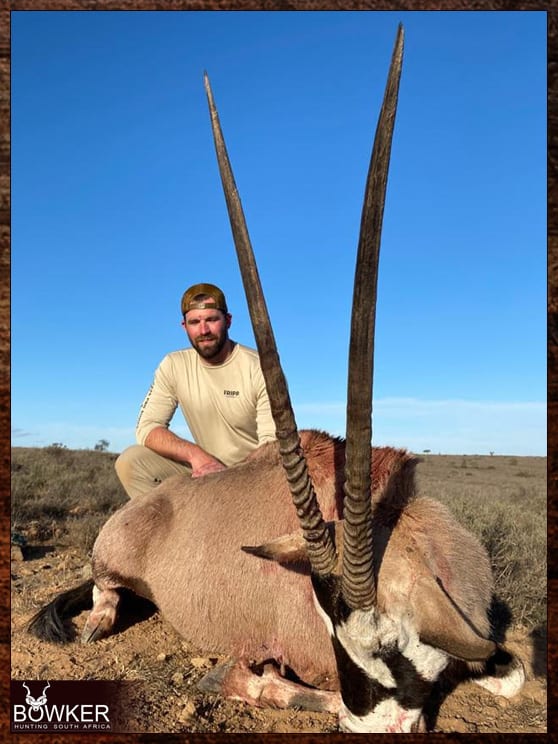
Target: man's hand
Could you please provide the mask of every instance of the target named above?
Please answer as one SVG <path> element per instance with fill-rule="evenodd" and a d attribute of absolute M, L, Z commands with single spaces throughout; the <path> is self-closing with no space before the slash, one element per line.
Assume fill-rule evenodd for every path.
<path fill-rule="evenodd" d="M 209 473 L 218 472 L 226 469 L 226 466 L 218 460 L 213 460 L 207 462 L 199 467 L 193 468 L 192 471 L 192 478 L 196 478 L 201 477 Z"/>
<path fill-rule="evenodd" d="M 192 469 L 192 478 L 198 478 L 210 473 L 222 471 L 226 469 L 226 467 L 222 462 L 210 455 L 199 447 L 196 448 L 195 456 L 192 456 L 190 462 Z"/>

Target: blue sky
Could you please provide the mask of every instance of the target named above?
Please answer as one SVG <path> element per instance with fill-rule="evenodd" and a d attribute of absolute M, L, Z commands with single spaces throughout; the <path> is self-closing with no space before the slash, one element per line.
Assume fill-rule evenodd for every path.
<path fill-rule="evenodd" d="M 373 442 L 446 453 L 546 455 L 546 12 L 48 12 L 12 12 L 12 444 L 41 447 L 59 441 L 73 448 L 91 448 L 103 438 L 116 453 L 133 442 L 137 412 L 159 362 L 167 352 L 189 345 L 180 324 L 179 299 L 189 284 L 208 280 L 224 288 L 233 317 L 232 338 L 254 345 L 216 163 L 203 84 L 203 71 L 208 70 L 299 425 L 344 434 L 350 308 L 362 198 L 375 127 L 398 22 L 405 26 L 405 53 L 384 218 L 378 294 L 374 390 Z M 179 411 L 171 426 L 179 435 L 188 433 Z"/>

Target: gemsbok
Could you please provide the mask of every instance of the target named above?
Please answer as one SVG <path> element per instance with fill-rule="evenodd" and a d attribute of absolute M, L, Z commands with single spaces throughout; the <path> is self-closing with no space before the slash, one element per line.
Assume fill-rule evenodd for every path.
<path fill-rule="evenodd" d="M 230 661 L 210 672 L 205 689 L 218 687 L 222 694 L 257 705 L 292 706 L 338 713 L 340 730 L 354 732 L 408 732 L 428 729 L 424 711 L 435 682 L 452 660 L 469 670 L 474 679 L 498 695 L 513 696 L 524 681 L 523 665 L 495 642 L 488 616 L 494 588 L 488 555 L 478 540 L 455 521 L 449 510 L 433 499 L 415 495 L 415 457 L 403 449 L 371 446 L 373 353 L 378 257 L 387 178 L 403 54 L 403 28 L 399 27 L 375 136 L 362 213 L 354 291 L 350 341 L 346 441 L 315 430 L 298 431 L 275 342 L 244 217 L 207 74 L 204 78 L 218 162 L 240 267 L 277 432 L 277 442 L 265 444 L 237 466 L 198 479 L 176 476 L 119 509 L 102 528 L 92 552 L 93 579 L 56 597 L 31 620 L 30 631 L 47 640 L 64 643 L 74 636 L 66 620 L 92 605 L 81 639 L 94 641 L 112 632 L 122 587 L 152 601 L 176 631 L 202 649 L 230 654 Z"/>

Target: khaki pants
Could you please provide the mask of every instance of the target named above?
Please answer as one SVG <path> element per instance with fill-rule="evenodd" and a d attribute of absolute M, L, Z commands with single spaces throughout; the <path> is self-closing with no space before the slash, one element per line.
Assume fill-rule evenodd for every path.
<path fill-rule="evenodd" d="M 141 495 L 151 490 L 168 477 L 180 474 L 185 475 L 191 475 L 192 470 L 188 465 L 179 463 L 159 455 L 149 448 L 139 445 L 133 445 L 122 452 L 115 462 L 115 468 L 118 476 L 127 494 L 131 499 Z"/>

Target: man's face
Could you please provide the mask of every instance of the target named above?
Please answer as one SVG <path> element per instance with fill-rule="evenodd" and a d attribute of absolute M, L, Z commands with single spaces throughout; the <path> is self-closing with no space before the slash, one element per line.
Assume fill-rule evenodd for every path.
<path fill-rule="evenodd" d="M 188 310 L 183 324 L 192 345 L 203 359 L 216 361 L 223 350 L 228 339 L 228 329 L 231 323 L 231 316 L 217 309 L 207 308 Z"/>

